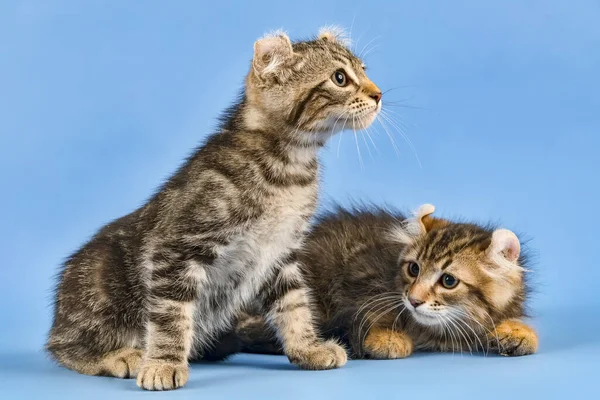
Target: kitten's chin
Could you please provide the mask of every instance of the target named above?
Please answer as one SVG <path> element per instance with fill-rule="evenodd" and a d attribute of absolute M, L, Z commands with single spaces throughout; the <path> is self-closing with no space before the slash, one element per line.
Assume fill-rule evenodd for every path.
<path fill-rule="evenodd" d="M 436 318 L 432 316 L 428 316 L 418 312 L 419 311 L 412 311 L 411 309 L 411 314 L 414 320 L 418 323 L 425 326 L 436 326 L 440 324 L 440 321 Z"/>

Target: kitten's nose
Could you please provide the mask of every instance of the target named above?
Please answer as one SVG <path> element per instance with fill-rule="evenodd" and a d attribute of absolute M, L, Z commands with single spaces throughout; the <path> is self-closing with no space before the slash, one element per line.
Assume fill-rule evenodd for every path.
<path fill-rule="evenodd" d="M 369 97 L 370 97 L 375 100 L 377 104 L 379 103 L 382 97 L 382 93 L 381 92 L 377 92 L 369 95 Z"/>
<path fill-rule="evenodd" d="M 415 308 L 416 308 L 424 303 L 425 302 L 420 300 L 412 297 L 408 297 L 409 303 Z"/>

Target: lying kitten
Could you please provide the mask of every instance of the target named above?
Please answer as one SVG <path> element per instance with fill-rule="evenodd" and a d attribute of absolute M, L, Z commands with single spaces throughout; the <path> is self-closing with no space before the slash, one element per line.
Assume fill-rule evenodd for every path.
<path fill-rule="evenodd" d="M 314 329 L 309 294 L 299 268 L 297 254 L 316 204 L 318 180 L 317 152 L 331 135 L 345 128 L 360 129 L 369 126 L 381 109 L 381 91 L 366 77 L 363 64 L 334 33 L 325 31 L 315 40 L 292 43 L 285 34 L 278 33 L 259 40 L 254 44 L 254 56 L 241 101 L 227 112 L 217 133 L 208 139 L 145 205 L 132 213 L 106 225 L 86 244 L 65 262 L 56 293 L 54 319 L 47 345 L 48 352 L 62 365 L 84 374 L 135 377 L 140 387 L 151 390 L 173 389 L 184 385 L 188 378 L 188 359 L 201 356 L 220 332 L 231 329 L 231 323 L 245 303 L 258 299 L 292 363 L 308 369 L 337 368 L 346 362 L 345 350 L 333 341 L 322 342 Z"/>
<path fill-rule="evenodd" d="M 411 218 L 379 209 L 371 210 L 338 210 L 321 218 L 308 238 L 301 259 L 309 285 L 313 292 L 319 313 L 319 326 L 325 336 L 339 339 L 349 346 L 353 357 L 385 359 L 407 357 L 416 349 L 435 351 L 493 351 L 512 356 L 532 354 L 536 351 L 538 342 L 536 333 L 522 321 L 528 291 L 524 277 L 525 258 L 520 255 L 520 242 L 513 232 L 503 229 L 493 230 L 472 224 L 456 223 L 432 217 L 434 206 L 424 205 Z M 210 357 L 221 358 L 234 351 L 276 353 L 280 351 L 269 330 L 255 312 L 241 316 L 234 336 L 216 350 Z"/>

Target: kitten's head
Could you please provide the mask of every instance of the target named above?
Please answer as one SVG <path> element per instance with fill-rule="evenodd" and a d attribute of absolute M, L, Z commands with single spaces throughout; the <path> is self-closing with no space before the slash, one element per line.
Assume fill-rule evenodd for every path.
<path fill-rule="evenodd" d="M 246 123 L 257 128 L 264 128 L 261 124 L 267 116 L 270 124 L 293 131 L 300 140 L 322 142 L 332 135 L 344 129 L 362 129 L 368 127 L 375 119 L 381 108 L 381 91 L 366 75 L 363 62 L 347 47 L 347 43 L 339 31 L 323 29 L 315 40 L 292 43 L 285 33 L 277 32 L 268 35 L 255 42 L 252 66 L 246 81 L 246 97 L 251 107 L 246 119 Z"/>
<path fill-rule="evenodd" d="M 521 317 L 525 298 L 524 269 L 520 261 L 520 241 L 514 233 L 505 229 L 487 229 L 473 224 L 455 223 L 431 217 L 435 207 L 431 205 L 424 205 L 395 233 L 394 237 L 405 245 L 401 258 L 396 283 L 403 294 L 404 305 L 417 323 L 430 326 L 441 326 L 474 319 L 481 324 L 489 326 L 491 319 Z"/>

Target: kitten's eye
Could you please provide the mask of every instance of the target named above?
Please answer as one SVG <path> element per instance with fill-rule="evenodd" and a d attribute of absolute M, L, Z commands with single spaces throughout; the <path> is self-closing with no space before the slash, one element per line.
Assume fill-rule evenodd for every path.
<path fill-rule="evenodd" d="M 453 276 L 449 274 L 443 274 L 441 278 L 441 282 L 444 288 L 448 289 L 452 289 L 456 287 L 460 281 Z"/>
<path fill-rule="evenodd" d="M 349 82 L 344 71 L 342 70 L 339 70 L 335 71 L 331 78 L 334 83 L 338 86 L 343 87 L 347 86 Z"/>
<path fill-rule="evenodd" d="M 415 277 L 419 276 L 420 268 L 418 264 L 414 262 L 410 262 L 408 265 L 407 269 L 410 276 Z"/>

